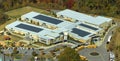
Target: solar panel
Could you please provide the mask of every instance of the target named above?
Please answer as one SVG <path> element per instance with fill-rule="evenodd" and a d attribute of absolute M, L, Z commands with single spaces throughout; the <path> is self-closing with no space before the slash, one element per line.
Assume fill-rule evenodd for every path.
<path fill-rule="evenodd" d="M 39 32 L 43 30 L 43 29 L 35 27 L 28 25 L 24 24 L 20 24 L 18 25 L 14 27 L 16 27 L 27 30 L 35 32 Z"/>
<path fill-rule="evenodd" d="M 63 21 L 53 18 L 41 15 L 39 15 L 32 18 L 38 19 L 44 21 L 49 22 L 53 24 L 58 24 L 62 22 L 63 22 Z"/>
<path fill-rule="evenodd" d="M 94 27 L 84 24 L 80 24 L 78 25 L 83 26 L 90 29 L 94 30 L 98 30 L 99 29 Z"/>
<path fill-rule="evenodd" d="M 90 33 L 76 28 L 73 28 L 72 31 L 73 33 L 77 34 L 82 37 L 89 35 Z"/>

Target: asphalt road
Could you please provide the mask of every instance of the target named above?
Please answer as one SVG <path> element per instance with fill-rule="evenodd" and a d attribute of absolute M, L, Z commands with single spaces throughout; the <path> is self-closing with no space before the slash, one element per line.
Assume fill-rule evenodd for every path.
<path fill-rule="evenodd" d="M 106 35 L 105 36 L 104 41 L 101 45 L 96 48 L 86 48 L 80 51 L 79 50 L 79 54 L 85 56 L 88 60 L 89 61 L 109 61 L 109 52 L 107 52 L 106 45 L 107 41 L 109 36 L 112 35 L 112 31 L 118 26 L 120 25 L 117 25 L 117 26 L 110 28 Z M 91 52 L 96 52 L 100 54 L 98 56 L 94 56 L 90 55 Z"/>

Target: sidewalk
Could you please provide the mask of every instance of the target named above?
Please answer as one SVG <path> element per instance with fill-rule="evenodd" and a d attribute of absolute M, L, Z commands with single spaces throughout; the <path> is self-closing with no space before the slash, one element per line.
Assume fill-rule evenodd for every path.
<path fill-rule="evenodd" d="M 39 47 L 34 49 L 41 49 L 39 48 L 48 49 L 56 46 L 63 45 L 69 45 L 74 46 L 76 45 L 68 42 L 61 42 L 63 43 L 59 43 L 54 45 L 46 46 L 42 46 L 34 44 L 31 44 L 34 46 Z M 24 42 L 28 44 L 31 42 L 26 40 L 25 40 L 21 40 L 19 41 Z"/>
<path fill-rule="evenodd" d="M 67 45 L 76 46 L 74 44 L 66 42 L 62 42 L 64 43 L 61 43 L 49 46 L 40 46 L 35 44 L 31 44 L 40 48 L 35 48 L 37 49 L 41 48 L 48 49 L 56 46 L 63 45 Z"/>

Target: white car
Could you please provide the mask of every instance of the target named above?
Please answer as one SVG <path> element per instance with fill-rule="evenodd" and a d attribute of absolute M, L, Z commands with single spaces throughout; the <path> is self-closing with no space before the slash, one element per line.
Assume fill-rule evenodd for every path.
<path fill-rule="evenodd" d="M 111 34 L 108 38 L 107 44 L 108 43 L 111 41 L 112 36 Z"/>
<path fill-rule="evenodd" d="M 113 52 L 110 52 L 110 61 L 115 61 L 115 56 Z"/>
<path fill-rule="evenodd" d="M 110 61 L 116 61 L 114 59 L 110 58 Z"/>

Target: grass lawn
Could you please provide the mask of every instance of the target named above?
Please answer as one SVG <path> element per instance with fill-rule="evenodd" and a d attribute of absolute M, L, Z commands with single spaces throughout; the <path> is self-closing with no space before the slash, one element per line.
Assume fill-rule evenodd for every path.
<path fill-rule="evenodd" d="M 0 41 L 3 41 L 4 40 L 3 35 L 0 35 Z"/>
<path fill-rule="evenodd" d="M 5 23 L 0 25 L 0 31 L 4 29 L 6 25 L 7 25 L 15 21 L 16 21 L 16 19 L 12 19 L 5 22 Z"/>
<path fill-rule="evenodd" d="M 23 38 L 13 35 L 10 36 L 12 40 L 17 42 L 18 41 L 23 39 Z"/>
<path fill-rule="evenodd" d="M 32 48 L 30 47 L 35 48 L 39 48 L 39 47 L 31 45 L 30 45 L 26 47 Z"/>
<path fill-rule="evenodd" d="M 5 14 L 7 14 L 9 16 L 14 18 L 19 17 L 24 14 L 29 12 L 33 11 L 45 14 L 49 15 L 51 14 L 47 11 L 36 8 L 28 6 L 26 7 L 20 8 L 6 12 Z"/>
<path fill-rule="evenodd" d="M 10 34 L 11 40 L 16 42 L 22 39 L 24 39 L 17 36 L 11 35 Z M 4 36 L 2 35 L 0 35 L 0 41 L 4 41 Z"/>
<path fill-rule="evenodd" d="M 34 44 L 41 46 L 48 46 L 44 44 L 39 42 L 35 42 Z"/>

